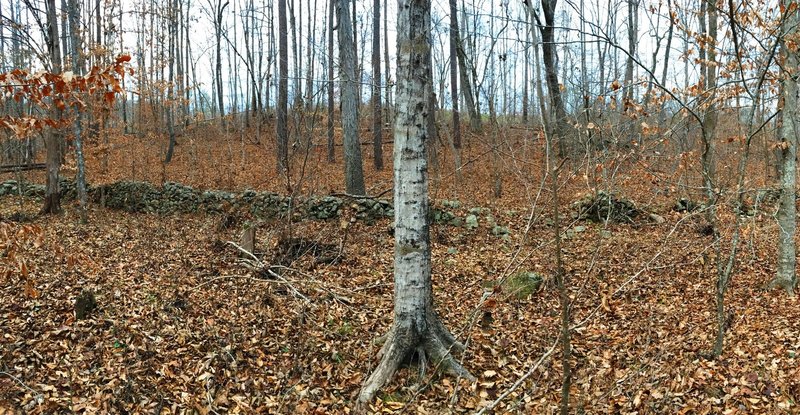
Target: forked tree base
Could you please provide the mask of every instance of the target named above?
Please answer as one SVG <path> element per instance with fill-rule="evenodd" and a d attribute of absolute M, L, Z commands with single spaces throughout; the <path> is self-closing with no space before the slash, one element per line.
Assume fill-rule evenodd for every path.
<path fill-rule="evenodd" d="M 795 297 L 794 287 L 795 289 L 796 282 L 791 280 L 778 278 L 774 278 L 766 287 L 770 290 L 779 287 L 783 289 L 791 297 Z"/>
<path fill-rule="evenodd" d="M 40 215 L 53 214 L 57 214 L 61 212 L 60 198 L 58 194 L 52 194 L 45 197 L 43 206 L 40 211 Z"/>
<path fill-rule="evenodd" d="M 433 368 L 456 377 L 466 378 L 472 382 L 475 378 L 454 358 L 454 353 L 461 353 L 465 350 L 464 345 L 457 341 L 434 312 L 428 312 L 425 318 L 425 328 L 421 332 L 411 318 L 395 322 L 389 332 L 385 337 L 385 341 L 378 355 L 380 362 L 363 385 L 359 395 L 356 408 L 358 412 L 362 412 L 378 391 L 390 381 L 402 363 L 415 353 L 423 370 L 429 361 Z"/>

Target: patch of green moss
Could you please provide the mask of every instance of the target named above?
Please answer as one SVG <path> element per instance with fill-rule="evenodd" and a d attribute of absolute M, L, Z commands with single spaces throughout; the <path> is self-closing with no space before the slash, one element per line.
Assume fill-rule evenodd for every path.
<path fill-rule="evenodd" d="M 525 299 L 540 288 L 544 279 L 540 274 L 528 271 L 523 271 L 512 275 L 507 279 L 503 285 L 504 291 L 505 291 L 513 295 L 518 299 Z"/>

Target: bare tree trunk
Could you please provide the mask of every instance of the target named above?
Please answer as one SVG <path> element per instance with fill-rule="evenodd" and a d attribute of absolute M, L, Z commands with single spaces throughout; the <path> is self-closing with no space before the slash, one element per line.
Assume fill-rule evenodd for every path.
<path fill-rule="evenodd" d="M 267 113 L 270 113 L 270 105 L 272 93 L 271 89 L 274 83 L 273 79 L 275 58 L 275 51 L 274 12 L 273 14 L 274 4 L 273 0 L 269 0 L 267 5 L 268 13 L 269 34 L 267 44 L 268 49 L 264 90 L 265 96 L 265 108 Z M 277 101 L 276 103 L 276 109 L 277 107 Z"/>
<path fill-rule="evenodd" d="M 628 43 L 628 53 L 626 61 L 623 102 L 622 111 L 624 112 L 629 108 L 629 104 L 633 99 L 634 95 L 633 78 L 634 67 L 633 58 L 636 54 L 637 39 L 638 31 L 638 4 L 639 0 L 627 0 L 628 10 L 628 23 L 627 27 Z"/>
<path fill-rule="evenodd" d="M 707 67 L 706 52 L 708 47 L 705 41 L 701 42 L 698 42 L 698 49 L 700 76 L 698 84 L 700 91 L 705 91 L 707 80 L 706 75 Z M 698 15 L 698 19 L 699 33 L 705 35 L 709 32 L 706 24 L 707 6 L 708 5 L 707 0 L 700 0 L 700 11 Z"/>
<path fill-rule="evenodd" d="M 4 73 L 9 71 L 10 66 L 8 61 L 10 56 L 6 50 L 6 38 L 5 30 L 6 30 L 4 25 L 0 25 L 0 72 Z M 0 5 L 0 19 L 1 21 L 4 17 L 2 5 Z M 10 6 L 11 10 L 12 18 L 13 20 L 13 2 Z M 11 35 L 13 37 L 13 30 Z"/>
<path fill-rule="evenodd" d="M 499 172 L 498 135 L 498 124 L 496 108 L 497 90 L 496 86 L 497 82 L 496 71 L 495 54 L 492 47 L 489 52 L 490 58 L 488 70 L 489 84 L 487 96 L 489 114 L 491 129 L 490 139 L 492 176 L 493 188 L 493 196 L 499 199 L 502 195 L 502 184 Z M 489 32 L 493 38 L 495 36 L 494 22 L 495 18 L 494 3 L 490 5 L 490 27 Z"/>
<path fill-rule="evenodd" d="M 666 36 L 666 45 L 664 55 L 664 63 L 662 71 L 661 80 L 661 85 L 666 85 L 670 57 L 675 24 L 675 22 L 670 14 L 669 19 L 669 25 L 668 30 Z M 665 116 L 664 111 L 664 107 L 663 102 L 660 109 L 661 114 L 660 121 L 664 119 Z M 672 10 L 672 0 L 667 0 L 667 10 L 670 11 Z"/>
<path fill-rule="evenodd" d="M 50 129 L 45 136 L 46 156 L 46 187 L 44 203 L 41 210 L 41 214 L 55 214 L 61 211 L 60 199 L 59 170 L 61 165 L 62 137 L 57 131 Z M 62 70 L 61 64 L 62 60 L 55 0 L 46 0 L 47 30 L 45 37 L 50 59 L 50 72 L 60 74 Z M 50 115 L 53 120 L 60 120 L 63 112 L 55 106 Z"/>
<path fill-rule="evenodd" d="M 67 58 L 70 54 L 69 39 L 67 35 L 68 29 L 67 13 L 63 13 L 63 11 L 67 9 L 67 4 L 66 0 L 61 0 L 60 2 L 62 10 L 59 14 L 61 22 L 61 32 L 62 38 L 60 41 L 60 47 L 62 48 L 61 55 L 63 60 L 62 65 L 64 65 Z"/>
<path fill-rule="evenodd" d="M 250 78 L 250 96 L 248 101 L 253 114 L 245 114 L 249 123 L 249 116 L 256 117 L 263 113 L 263 105 L 261 95 L 261 87 L 259 79 L 261 73 L 260 69 L 256 64 L 256 42 L 255 33 L 261 31 L 261 26 L 256 22 L 255 15 L 255 7 L 254 0 L 249 0 L 247 6 L 247 10 L 243 19 L 244 40 L 248 70 L 248 74 Z"/>
<path fill-rule="evenodd" d="M 177 0 L 172 0 L 168 11 L 169 21 L 169 32 L 168 36 L 169 40 L 168 63 L 168 98 L 166 119 L 169 136 L 169 143 L 167 152 L 165 158 L 164 163 L 169 163 L 172 159 L 176 142 L 176 137 L 175 133 L 173 115 L 174 87 L 174 66 L 176 42 L 175 41 L 177 25 L 177 15 L 176 11 L 177 5 Z"/>
<path fill-rule="evenodd" d="M 223 5 L 222 0 L 218 0 L 216 7 L 215 20 L 214 24 L 216 43 L 216 62 L 215 71 L 216 81 L 217 99 L 220 118 L 223 128 L 225 125 L 225 114 L 223 88 L 222 67 L 222 51 L 221 53 L 222 37 L 223 11 L 229 4 L 228 0 Z"/>
<path fill-rule="evenodd" d="M 358 88 L 356 76 L 356 64 L 355 45 L 353 41 L 353 28 L 349 11 L 350 0 L 338 0 L 337 6 L 338 18 L 338 28 L 340 63 L 341 97 L 344 154 L 345 164 L 345 177 L 346 191 L 351 194 L 360 195 L 365 194 L 365 190 L 360 143 L 358 135 L 358 98 L 357 94 Z"/>
<path fill-rule="evenodd" d="M 239 111 L 238 98 L 240 96 L 238 71 L 239 59 L 232 59 L 232 49 L 236 50 L 236 47 L 239 37 L 237 33 L 237 19 L 234 17 L 232 24 L 233 28 L 232 38 L 230 35 L 226 35 L 226 58 L 228 65 L 228 89 L 231 96 L 231 109 L 230 114 L 234 117 L 233 122 L 235 126 L 237 122 L 235 118 L 237 117 Z M 236 8 L 238 2 L 234 2 L 232 7 L 233 9 L 231 14 L 234 16 L 238 15 Z"/>
<path fill-rule="evenodd" d="M 480 115 L 477 110 L 475 98 L 470 80 L 469 71 L 469 66 L 466 53 L 461 36 L 458 21 L 456 0 L 450 0 L 450 16 L 451 20 L 450 35 L 452 40 L 455 44 L 458 61 L 462 96 L 464 97 L 470 121 L 470 128 L 473 132 L 481 130 L 481 122 Z M 460 148 L 461 144 L 459 139 L 458 148 Z M 458 99 L 457 96 L 452 99 Z"/>
<path fill-rule="evenodd" d="M 297 115 L 302 106 L 302 89 L 300 61 L 301 52 L 298 43 L 298 37 L 297 33 L 298 29 L 296 22 L 294 0 L 290 0 L 289 15 L 288 14 L 293 47 L 292 49 L 293 71 L 293 75 L 295 79 L 293 83 L 293 117 Z M 298 134 L 296 139 L 300 139 Z"/>
<path fill-rule="evenodd" d="M 101 8 L 102 0 L 95 0 L 95 47 L 99 47 L 103 45 L 102 34 L 102 18 L 101 14 L 102 6 Z M 95 63 L 99 65 L 103 63 L 103 57 L 104 56 L 100 55 Z"/>
<path fill-rule="evenodd" d="M 571 383 L 571 369 L 570 314 L 570 300 L 567 289 L 567 276 L 562 264 L 561 231 L 559 204 L 559 185 L 558 180 L 560 167 L 553 155 L 552 136 L 546 132 L 546 145 L 547 167 L 550 174 L 552 201 L 553 224 L 555 240 L 556 283 L 559 293 L 561 313 L 561 328 L 562 366 L 562 381 L 560 415 L 569 415 L 569 391 Z"/>
<path fill-rule="evenodd" d="M 379 171 L 383 169 L 382 140 L 382 127 L 381 86 L 382 88 L 380 53 L 380 0 L 373 0 L 373 30 L 372 49 L 373 83 L 372 99 L 373 111 L 373 147 L 374 165 L 375 169 Z"/>
<path fill-rule="evenodd" d="M 386 82 L 385 81 L 386 89 L 386 103 L 384 111 L 386 116 L 386 124 L 390 124 L 392 120 L 392 89 L 393 91 L 390 61 L 390 55 L 388 29 L 388 0 L 384 0 L 384 7 L 383 20 L 384 26 L 383 30 L 384 34 L 384 63 Z"/>
<path fill-rule="evenodd" d="M 277 109 L 277 124 L 276 128 L 277 138 L 277 168 L 279 172 L 288 172 L 289 165 L 288 158 L 288 143 L 289 141 L 287 120 L 288 122 L 288 50 L 286 0 L 278 0 L 279 63 L 279 79 Z"/>
<path fill-rule="evenodd" d="M 425 141 L 428 136 L 426 116 L 430 114 L 428 93 L 431 89 L 429 76 L 430 52 L 430 0 L 398 0 L 398 53 L 397 115 L 394 144 L 395 256 L 395 287 L 394 322 L 379 353 L 380 362 L 364 384 L 358 398 L 358 405 L 362 410 L 392 377 L 402 361 L 413 354 L 432 361 L 431 367 L 440 367 L 445 371 L 459 377 L 474 379 L 451 354 L 451 350 L 463 351 L 463 347 L 444 326 L 434 308 L 431 278 L 431 254 L 428 215 L 429 211 L 427 162 Z"/>
<path fill-rule="evenodd" d="M 525 16 L 525 34 L 524 57 L 523 80 L 522 103 L 522 123 L 526 125 L 528 124 L 529 114 L 529 84 L 530 48 L 531 41 L 530 34 L 530 23 L 528 20 L 528 14 L 526 9 Z"/>
<path fill-rule="evenodd" d="M 458 77 L 458 58 L 457 47 L 459 31 L 457 17 L 457 0 L 449 0 L 450 12 L 450 24 L 449 28 L 450 32 L 449 46 L 450 56 L 450 75 L 451 93 L 453 117 L 453 145 L 456 150 L 460 150 L 461 146 L 460 116 L 459 112 Z"/>
<path fill-rule="evenodd" d="M 428 134 L 425 142 L 427 153 L 429 156 L 429 160 L 428 164 L 434 172 L 438 173 L 440 171 L 439 166 L 438 148 L 439 134 L 436 120 L 437 114 L 437 102 L 436 95 L 433 88 L 434 88 L 433 58 L 432 54 L 429 54 L 430 61 L 427 65 L 429 71 L 428 78 L 432 81 L 426 84 L 429 89 L 427 94 L 428 98 L 428 106 L 429 116 L 426 117 Z"/>
<path fill-rule="evenodd" d="M 547 101 L 544 96 L 539 54 L 539 38 L 536 31 L 533 27 L 534 23 L 533 21 L 534 15 L 533 6 L 529 3 L 527 10 L 528 16 L 531 26 L 528 31 L 531 36 L 531 40 L 533 47 L 534 77 L 535 91 L 538 98 L 539 110 L 541 115 L 542 125 L 545 130 L 549 131 L 549 115 L 546 103 Z"/>
<path fill-rule="evenodd" d="M 566 112 L 562 98 L 558 77 L 558 69 L 556 53 L 555 36 L 555 9 L 557 0 L 542 0 L 542 7 L 545 19 L 544 25 L 535 13 L 535 15 L 542 37 L 542 43 L 543 58 L 545 73 L 545 78 L 550 98 L 551 108 L 553 135 L 558 147 L 559 157 L 564 157 L 566 152 L 566 135 L 568 130 L 566 116 Z"/>
<path fill-rule="evenodd" d="M 186 48 L 186 53 L 187 73 L 184 92 L 187 105 L 190 101 L 192 91 L 194 91 L 193 97 L 194 101 L 194 114 L 198 111 L 202 113 L 204 112 L 199 102 L 196 88 L 190 88 L 190 85 L 197 85 L 197 73 L 195 64 L 193 62 L 193 57 L 189 32 L 191 14 L 189 11 L 191 8 L 190 0 L 187 0 L 187 7 L 186 20 L 184 23 L 184 33 Z M 184 123 L 188 125 L 189 120 L 187 107 L 187 117 Z M 190 84 L 189 73 L 191 69 L 192 78 Z"/>
<path fill-rule="evenodd" d="M 354 78 L 356 82 L 356 114 L 359 114 L 361 104 L 362 90 L 362 78 L 363 62 L 359 61 L 358 29 L 357 25 L 358 21 L 357 9 L 356 8 L 357 4 L 356 0 L 352 0 L 352 17 L 351 21 L 352 31 L 352 38 L 354 61 L 354 74 L 355 74 Z M 357 115 L 357 120 L 360 118 Z"/>
<path fill-rule="evenodd" d="M 587 53 L 586 30 L 585 26 L 586 22 L 586 18 L 581 18 L 580 26 L 581 52 L 581 94 L 583 110 L 583 115 L 584 121 L 583 125 L 587 135 L 587 143 L 593 143 L 593 133 L 592 129 L 585 128 L 589 123 L 591 118 L 590 114 L 591 110 L 590 101 L 590 95 L 587 71 Z M 585 16 L 585 0 L 580 0 L 580 12 L 581 16 Z"/>
<path fill-rule="evenodd" d="M 796 268 L 796 247 L 795 238 L 797 225 L 796 220 L 796 162 L 798 141 L 797 136 L 798 127 L 800 123 L 800 114 L 798 110 L 798 88 L 796 75 L 792 71 L 796 70 L 800 64 L 797 48 L 788 46 L 786 39 L 796 38 L 799 32 L 800 19 L 796 8 L 790 7 L 792 2 L 787 0 L 782 0 L 782 7 L 786 14 L 782 22 L 782 30 L 781 47 L 784 59 L 783 68 L 790 68 L 790 72 L 784 71 L 782 80 L 783 86 L 783 122 L 779 131 L 781 140 L 780 146 L 782 158 L 780 207 L 777 216 L 779 235 L 777 273 L 770 285 L 782 287 L 789 295 L 794 295 L 794 289 L 797 283 Z"/>
<path fill-rule="evenodd" d="M 450 12 L 450 37 L 449 41 L 450 63 L 450 76 L 453 124 L 452 143 L 453 148 L 456 178 L 457 182 L 461 182 L 461 150 L 462 146 L 461 133 L 461 127 L 459 105 L 458 76 L 458 57 L 459 29 L 457 15 L 457 0 L 449 0 Z M 474 113 L 474 107 L 469 109 Z M 466 72 L 462 70 L 462 75 Z"/>
<path fill-rule="evenodd" d="M 717 9 L 715 0 L 704 0 L 705 8 L 708 19 L 708 27 L 704 37 L 709 40 L 701 50 L 705 49 L 707 60 L 700 66 L 704 68 L 705 88 L 704 92 L 706 104 L 706 109 L 703 116 L 702 136 L 703 144 L 701 158 L 703 181 L 707 199 L 707 219 L 712 230 L 716 257 L 716 270 L 717 278 L 715 298 L 716 302 L 717 334 L 712 353 L 713 357 L 717 357 L 721 355 L 724 343 L 725 325 L 725 309 L 724 298 L 727 290 L 730 273 L 722 258 L 722 250 L 716 214 L 717 193 L 715 189 L 716 183 L 715 140 L 717 122 L 716 104 L 717 72 L 716 56 L 717 26 Z"/>
<path fill-rule="evenodd" d="M 313 89 L 314 85 L 313 76 L 314 78 L 314 62 L 316 55 L 316 49 L 314 46 L 316 42 L 316 26 L 317 0 L 314 0 L 313 7 L 313 12 L 308 12 L 308 27 L 309 31 L 307 51 L 306 74 L 306 111 L 310 111 L 312 105 L 314 93 Z"/>
<path fill-rule="evenodd" d="M 176 83 L 175 88 L 177 95 L 177 116 L 178 124 L 184 123 L 187 118 L 185 101 L 182 99 L 184 92 L 184 82 L 186 78 L 184 62 L 186 58 L 183 52 L 184 50 L 183 45 L 184 39 L 182 26 L 184 21 L 183 17 L 184 11 L 182 0 L 177 0 L 176 5 L 176 11 L 174 35 L 175 39 L 176 77 Z"/>
<path fill-rule="evenodd" d="M 334 94 L 334 37 L 333 33 L 335 28 L 334 23 L 334 12 L 336 0 L 330 0 L 328 7 L 328 80 L 327 90 L 328 98 L 327 112 L 328 116 L 327 123 L 327 158 L 328 162 L 333 163 L 335 159 L 334 132 L 334 111 L 335 107 Z"/>
<path fill-rule="evenodd" d="M 665 50 L 664 63 L 661 79 L 661 84 L 666 85 L 667 76 L 668 72 L 668 66 L 671 50 L 672 39 L 674 30 L 675 23 L 670 14 L 669 21 L 669 26 L 668 31 L 666 37 L 667 41 Z M 667 0 L 667 10 L 671 12 L 672 10 L 672 0 Z"/>
<path fill-rule="evenodd" d="M 81 115 L 78 105 L 72 106 L 75 119 L 73 126 L 76 160 L 77 167 L 76 182 L 80 207 L 80 218 L 82 223 L 88 222 L 87 207 L 87 197 L 85 173 L 85 162 L 83 148 L 83 136 Z M 69 0 L 68 13 L 70 32 L 70 54 L 74 73 L 79 76 L 83 76 L 83 61 L 79 54 L 81 46 L 81 40 L 78 33 L 80 13 L 77 0 Z"/>

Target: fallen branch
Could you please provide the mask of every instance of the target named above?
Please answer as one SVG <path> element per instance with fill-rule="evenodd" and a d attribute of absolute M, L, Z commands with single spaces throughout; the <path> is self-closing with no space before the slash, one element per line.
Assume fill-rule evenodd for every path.
<path fill-rule="evenodd" d="M 331 193 L 331 196 L 343 198 L 348 198 L 357 200 L 372 199 L 376 200 L 393 190 L 393 187 L 385 190 L 374 196 L 366 195 L 356 195 L 354 194 L 337 192 Z"/>
<path fill-rule="evenodd" d="M 194 287 L 187 292 L 191 293 L 205 286 L 220 280 L 227 279 L 242 279 L 249 280 L 255 282 L 269 283 L 282 284 L 286 284 L 285 282 L 260 278 L 253 277 L 249 275 L 225 275 L 221 276 L 218 276 L 204 282 Z"/>
<path fill-rule="evenodd" d="M 241 252 L 250 257 L 253 261 L 247 261 L 255 268 L 262 270 L 277 280 L 283 283 L 298 297 L 310 303 L 310 299 L 304 295 L 294 287 L 294 285 L 282 276 L 273 271 L 251 252 L 232 241 L 227 241 L 227 243 L 231 245 Z"/>
<path fill-rule="evenodd" d="M 303 272 L 294 268 L 278 265 L 269 266 L 270 270 L 275 269 L 285 270 L 286 271 L 295 273 L 304 278 L 304 280 L 310 282 L 319 287 L 312 287 L 318 292 L 329 295 L 330 297 L 339 302 L 348 306 L 353 305 L 353 300 L 350 298 L 335 292 L 318 281 L 311 275 Z M 340 287 L 335 287 L 338 289 L 343 289 Z"/>
<path fill-rule="evenodd" d="M 32 163 L 30 164 L 6 165 L 0 165 L 0 173 L 4 173 L 20 171 L 43 170 L 47 167 L 44 163 Z"/>
<path fill-rule="evenodd" d="M 44 402 L 44 396 L 40 393 L 28 386 L 18 378 L 13 375 L 9 373 L 4 371 L 0 371 L 0 375 L 5 375 L 13 380 L 25 389 L 33 394 L 36 401 L 39 406 Z"/>

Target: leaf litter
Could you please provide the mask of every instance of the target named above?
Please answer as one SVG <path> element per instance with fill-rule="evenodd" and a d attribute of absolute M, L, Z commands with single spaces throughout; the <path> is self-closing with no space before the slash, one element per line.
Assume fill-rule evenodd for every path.
<path fill-rule="evenodd" d="M 258 224 L 256 253 L 276 269 L 287 283 L 242 266 L 237 250 L 224 242 L 237 240 L 239 228 L 219 226 L 220 217 L 212 214 L 133 214 L 93 207 L 88 225 L 79 225 L 75 208 L 58 217 L 36 218 L 37 201 L 1 198 L 0 216 L 30 215 L 30 221 L 3 221 L 3 280 L 0 290 L 0 413 L 348 413 L 377 352 L 376 338 L 391 326 L 393 241 L 388 218 L 369 223 L 332 220 Z M 707 238 L 696 232 L 696 223 L 662 203 L 665 223 L 568 223 L 573 230 L 563 246 L 573 303 L 573 410 L 585 413 L 798 413 L 800 333 L 796 300 L 762 288 L 773 275 L 769 217 L 758 216 L 750 247 L 740 253 L 738 268 L 728 294 L 729 319 L 725 350 L 720 360 L 708 361 L 701 356 L 712 345 L 714 332 L 713 281 Z M 558 298 L 552 284 L 551 227 L 541 219 L 526 230 L 525 205 L 512 198 L 495 203 L 480 214 L 477 229 L 435 224 L 432 229 L 435 302 L 445 321 L 468 346 L 462 361 L 480 379 L 472 384 L 431 373 L 421 380 L 415 367 L 404 368 L 371 406 L 375 412 L 438 413 L 473 413 L 494 400 L 529 370 L 556 340 L 559 325 Z M 495 409 L 495 413 L 554 413 L 558 411 L 561 377 L 557 351 Z M 504 291 L 503 279 L 523 271 L 542 276 L 541 286 L 522 295 Z M 75 318 L 74 300 L 86 288 L 96 293 L 97 306 L 84 321 Z M 496 223 L 509 228 L 504 238 L 493 232 Z M 341 254 L 336 261 L 319 261 L 320 255 Z M 464 218 L 471 212 L 467 206 L 454 210 Z M 583 191 L 567 187 L 564 194 L 583 195 Z M 296 287 L 309 302 L 294 294 L 286 284 Z"/>

